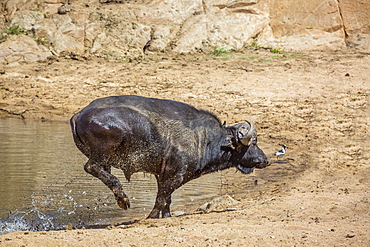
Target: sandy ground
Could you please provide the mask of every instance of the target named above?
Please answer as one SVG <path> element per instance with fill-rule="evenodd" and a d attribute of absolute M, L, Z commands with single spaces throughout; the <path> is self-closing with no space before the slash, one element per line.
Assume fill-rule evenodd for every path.
<path fill-rule="evenodd" d="M 255 123 L 259 136 L 259 142 L 268 155 L 279 149 L 281 143 L 288 145 L 288 152 L 279 162 L 272 158 L 272 166 L 279 176 L 256 184 L 256 189 L 251 193 L 243 189 L 243 183 L 236 186 L 232 197 L 239 202 L 230 206 L 226 204 L 211 212 L 200 214 L 193 213 L 192 208 L 184 209 L 188 214 L 182 216 L 156 220 L 140 220 L 128 225 L 112 226 L 105 229 L 81 229 L 41 232 L 16 232 L 0 236 L 0 246 L 325 246 L 370 246 L 370 162 L 369 122 L 370 112 L 370 54 L 350 51 L 342 52 L 322 52 L 273 54 L 267 51 L 254 51 L 247 50 L 218 57 L 197 54 L 172 56 L 161 54 L 149 54 L 141 61 L 131 63 L 73 56 L 59 57 L 36 63 L 16 63 L 0 65 L 0 116 L 62 121 L 68 121 L 71 115 L 96 98 L 112 95 L 133 94 L 178 100 L 212 111 L 231 124 L 248 119 Z M 267 168 L 254 173 L 268 174 L 273 169 Z"/>

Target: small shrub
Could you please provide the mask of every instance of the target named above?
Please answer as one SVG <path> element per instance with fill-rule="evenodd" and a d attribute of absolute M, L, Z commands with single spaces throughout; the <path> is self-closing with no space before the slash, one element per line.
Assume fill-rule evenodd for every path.
<path fill-rule="evenodd" d="M 259 46 L 257 39 L 254 39 L 250 45 L 246 45 L 245 47 L 250 50 L 258 50 L 260 48 L 260 44 Z"/>
<path fill-rule="evenodd" d="M 259 48 L 259 45 L 257 40 L 255 39 L 254 39 L 251 44 L 250 47 L 257 49 Z"/>
<path fill-rule="evenodd" d="M 6 34 L 11 35 L 15 35 L 24 34 L 26 33 L 26 29 L 23 28 L 17 25 L 13 25 L 13 26 L 8 27 L 5 31 Z"/>
<path fill-rule="evenodd" d="M 44 38 L 41 38 L 34 36 L 31 37 L 34 38 L 34 39 L 38 44 L 45 45 L 49 43 L 49 41 L 48 40 Z"/>
<path fill-rule="evenodd" d="M 230 50 L 227 49 L 223 47 L 219 47 L 221 48 L 215 48 L 212 54 L 214 56 L 220 56 L 230 53 Z"/>
<path fill-rule="evenodd" d="M 281 53 L 285 50 L 282 48 L 271 48 L 269 49 L 271 53 Z"/>

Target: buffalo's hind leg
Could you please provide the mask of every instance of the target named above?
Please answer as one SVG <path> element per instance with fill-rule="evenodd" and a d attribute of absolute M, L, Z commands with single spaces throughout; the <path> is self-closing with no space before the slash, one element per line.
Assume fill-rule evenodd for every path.
<path fill-rule="evenodd" d="M 110 188 L 114 194 L 116 199 L 119 206 L 120 207 L 126 210 L 130 207 L 130 203 L 128 198 L 124 192 L 122 186 L 120 182 L 115 176 L 110 173 L 110 166 L 102 166 L 90 159 L 89 160 L 85 165 L 84 168 L 86 172 L 101 180 L 104 184 Z"/>

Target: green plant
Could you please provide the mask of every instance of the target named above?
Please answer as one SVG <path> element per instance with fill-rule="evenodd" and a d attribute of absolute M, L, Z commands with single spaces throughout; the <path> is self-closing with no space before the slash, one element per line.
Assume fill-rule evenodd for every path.
<path fill-rule="evenodd" d="M 26 33 L 26 29 L 23 28 L 17 25 L 13 25 L 13 26 L 8 27 L 5 31 L 6 34 L 11 35 L 25 34 Z"/>
<path fill-rule="evenodd" d="M 220 48 L 215 48 L 212 54 L 214 56 L 220 56 L 230 53 L 230 50 L 227 49 L 223 47 L 218 47 Z"/>
<path fill-rule="evenodd" d="M 259 45 L 257 39 L 254 39 L 251 44 L 250 47 L 255 48 L 255 49 L 259 48 Z"/>
<path fill-rule="evenodd" d="M 275 53 L 281 53 L 285 50 L 282 48 L 269 48 L 270 52 Z"/>
<path fill-rule="evenodd" d="M 42 38 L 37 37 L 36 36 L 35 41 L 39 44 L 45 45 L 48 44 L 48 40 L 44 38 Z"/>
<path fill-rule="evenodd" d="M 5 42 L 7 38 L 8 35 L 13 35 L 26 34 L 27 30 L 17 25 L 13 25 L 8 27 L 0 33 L 0 43 Z"/>
<path fill-rule="evenodd" d="M 49 43 L 49 41 L 47 39 L 38 37 L 34 35 L 29 35 L 31 34 L 27 35 L 32 38 L 39 44 L 45 45 Z"/>
<path fill-rule="evenodd" d="M 253 50 L 257 50 L 261 47 L 260 46 L 258 43 L 257 39 L 254 39 L 250 45 L 248 45 L 244 46 L 248 49 Z"/>

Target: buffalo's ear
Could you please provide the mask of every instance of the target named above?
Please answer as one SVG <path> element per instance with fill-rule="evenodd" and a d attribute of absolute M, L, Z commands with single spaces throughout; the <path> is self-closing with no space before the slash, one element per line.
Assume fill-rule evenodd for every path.
<path fill-rule="evenodd" d="M 226 140 L 228 141 L 228 147 L 229 147 L 233 150 L 237 149 L 236 148 L 236 144 L 237 144 L 235 137 L 231 135 L 227 135 L 229 136 L 226 136 Z"/>
<path fill-rule="evenodd" d="M 239 142 L 237 137 L 230 135 L 226 137 L 226 141 L 227 140 L 229 144 L 228 143 L 228 147 L 239 152 L 241 151 L 242 144 Z"/>

